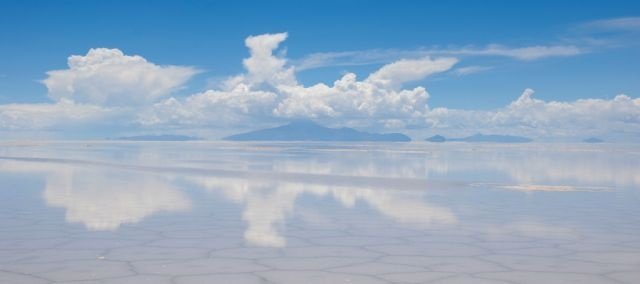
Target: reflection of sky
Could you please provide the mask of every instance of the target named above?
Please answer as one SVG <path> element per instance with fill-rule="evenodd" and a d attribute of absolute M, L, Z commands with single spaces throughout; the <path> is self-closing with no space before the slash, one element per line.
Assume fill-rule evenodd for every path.
<path fill-rule="evenodd" d="M 45 177 L 45 186 L 42 195 L 48 205 L 66 209 L 65 218 L 67 222 L 82 224 L 91 230 L 115 230 L 123 224 L 139 222 L 145 218 L 159 212 L 175 212 L 188 210 L 191 205 L 191 200 L 167 181 L 159 176 L 150 174 L 142 175 L 134 172 L 120 171 L 108 168 L 84 168 L 80 166 L 5 161 L 0 164 L 1 169 L 8 169 L 12 171 L 27 172 L 32 171 L 42 173 Z"/>
<path fill-rule="evenodd" d="M 567 194 L 580 194 L 580 201 L 587 205 L 594 204 L 592 210 L 606 210 L 610 208 L 598 208 L 613 198 L 611 193 L 631 194 L 630 205 L 637 204 L 637 194 L 640 183 L 638 151 L 629 146 L 595 145 L 562 145 L 555 149 L 548 149 L 549 145 L 529 145 L 516 148 L 509 146 L 453 144 L 446 145 L 416 144 L 391 145 L 385 144 L 372 144 L 355 147 L 326 147 L 322 145 L 302 146 L 290 143 L 259 144 L 197 143 L 182 144 L 164 143 L 112 143 L 90 144 L 60 143 L 40 146 L 0 147 L 0 173 L 28 174 L 45 178 L 42 196 L 47 204 L 56 208 L 64 208 L 66 222 L 83 224 L 89 230 L 115 230 L 124 224 L 135 224 L 160 212 L 187 213 L 207 204 L 183 188 L 189 188 L 240 206 L 238 214 L 245 224 L 244 239 L 252 245 L 279 247 L 287 245 L 286 222 L 309 209 L 325 214 L 322 208 L 301 208 L 301 196 L 310 196 L 316 200 L 329 200 L 350 211 L 360 203 L 375 212 L 371 219 L 382 219 L 411 228 L 426 229 L 436 226 L 453 226 L 470 219 L 493 220 L 484 226 L 489 234 L 516 233 L 530 235 L 570 236 L 574 231 L 559 224 L 549 224 L 548 220 L 582 220 L 585 212 L 568 212 L 559 219 L 558 214 L 576 202 L 576 196 Z M 513 191 L 483 191 L 477 184 L 498 188 L 540 192 L 528 197 Z M 18 160 L 5 157 L 50 158 L 54 160 Z M 577 191 L 574 186 L 595 190 Z"/>
<path fill-rule="evenodd" d="M 136 175 L 124 172 L 68 169 L 48 175 L 43 197 L 50 206 L 66 208 L 66 221 L 73 223 L 81 223 L 91 230 L 114 230 L 123 224 L 140 222 L 141 220 L 158 212 L 178 212 L 190 209 L 190 200 L 182 193 L 165 180 L 160 178 L 147 175 Z"/>
<path fill-rule="evenodd" d="M 346 187 L 311 184 L 279 182 L 266 183 L 257 181 L 234 179 L 226 179 L 201 177 L 190 180 L 206 189 L 221 191 L 225 197 L 236 202 L 244 204 L 245 208 L 242 214 L 248 225 L 245 238 L 249 243 L 268 246 L 284 246 L 286 242 L 276 229 L 278 224 L 283 223 L 288 215 L 292 214 L 298 198 L 303 194 L 308 194 L 320 197 L 329 196 L 347 208 L 351 208 L 359 201 L 364 202 L 380 214 L 397 222 L 425 226 L 433 223 L 440 224 L 452 224 L 456 222 L 456 218 L 449 208 L 432 205 L 426 202 L 420 192 L 412 192 L 388 190 L 376 190 L 368 188 Z"/>

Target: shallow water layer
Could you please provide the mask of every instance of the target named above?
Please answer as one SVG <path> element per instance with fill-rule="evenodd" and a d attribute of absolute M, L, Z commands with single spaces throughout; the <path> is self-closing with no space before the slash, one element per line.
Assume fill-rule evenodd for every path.
<path fill-rule="evenodd" d="M 453 283 L 640 283 L 640 147 L 632 145 L 592 144 L 535 144 L 513 145 L 448 143 L 375 143 L 371 144 L 333 143 L 123 142 L 61 142 L 11 143 L 0 143 L 0 283 Z"/>

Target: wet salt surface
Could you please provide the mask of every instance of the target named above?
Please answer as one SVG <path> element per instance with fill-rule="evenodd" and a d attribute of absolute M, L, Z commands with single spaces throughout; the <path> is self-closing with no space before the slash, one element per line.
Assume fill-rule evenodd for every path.
<path fill-rule="evenodd" d="M 412 143 L 386 144 L 321 143 L 131 142 L 56 142 L 23 144 L 5 142 L 0 144 L 0 283 L 576 283 L 640 283 L 640 147 L 631 145 L 544 144 L 508 145 L 448 143 L 444 144 Z"/>

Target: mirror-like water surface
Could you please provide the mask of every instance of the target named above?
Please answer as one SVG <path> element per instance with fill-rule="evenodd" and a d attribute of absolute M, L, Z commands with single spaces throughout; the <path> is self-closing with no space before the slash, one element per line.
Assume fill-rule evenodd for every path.
<path fill-rule="evenodd" d="M 192 142 L 170 143 L 74 142 L 24 143 L 0 143 L 0 283 L 543 283 L 640 283 L 640 147 L 627 145 L 553 144 L 506 145 L 449 143 L 444 144 L 262 143 Z"/>

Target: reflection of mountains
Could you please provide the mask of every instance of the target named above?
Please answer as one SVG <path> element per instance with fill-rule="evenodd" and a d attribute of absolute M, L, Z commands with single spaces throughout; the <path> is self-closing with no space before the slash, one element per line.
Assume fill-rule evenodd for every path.
<path fill-rule="evenodd" d="M 512 182 L 523 184 L 574 185 L 592 187 L 596 186 L 640 188 L 640 176 L 637 172 L 640 168 L 640 151 L 616 146 L 612 148 L 598 148 L 586 146 L 556 145 L 536 145 L 532 147 L 474 147 L 470 149 L 462 149 L 450 151 L 435 152 L 430 161 L 433 166 L 426 166 L 426 176 L 444 176 L 450 178 L 459 175 L 471 175 L 479 173 L 491 173 L 496 176 L 507 175 Z M 473 180 L 473 176 L 464 180 Z"/>
<path fill-rule="evenodd" d="M 221 192 L 226 198 L 243 206 L 242 216 L 248 226 L 244 236 L 249 243 L 266 246 L 284 246 L 286 241 L 277 228 L 289 217 L 296 214 L 296 203 L 302 195 L 331 198 L 346 208 L 351 207 L 357 201 L 365 203 L 385 217 L 398 222 L 414 225 L 449 224 L 456 222 L 456 216 L 448 208 L 432 205 L 424 200 L 425 189 L 462 188 L 472 182 L 519 183 L 530 187 L 537 184 L 556 185 L 555 189 L 568 185 L 640 187 L 638 151 L 632 148 L 608 148 L 600 146 L 563 146 L 534 144 L 516 147 L 508 146 L 409 145 L 391 149 L 387 146 L 365 145 L 351 148 L 343 146 L 328 147 L 324 146 L 296 147 L 289 145 L 266 145 L 270 151 L 248 145 L 223 148 L 218 145 L 194 144 L 192 149 L 150 147 L 139 147 L 140 156 L 120 154 L 133 160 L 106 162 L 90 160 L 55 158 L 20 158 L 0 157 L 0 171 L 42 174 L 47 179 L 43 194 L 48 205 L 65 208 L 67 222 L 81 223 L 91 230 L 113 230 L 126 223 L 136 223 L 156 213 L 185 211 L 191 209 L 191 199 L 174 185 L 173 180 L 185 181 L 211 192 Z M 77 152 L 76 157 L 107 157 L 114 149 L 96 147 L 90 152 Z M 33 156 L 13 147 L 7 154 L 25 157 Z M 186 151 L 192 153 L 191 159 L 197 156 L 198 160 L 179 160 Z M 55 151 L 45 147 L 39 154 L 57 155 Z M 233 162 L 232 166 L 228 163 L 219 163 L 223 158 Z"/>
<path fill-rule="evenodd" d="M 509 182 L 525 184 L 575 184 L 593 186 L 609 186 L 640 187 L 640 175 L 636 174 L 640 166 L 640 149 L 634 145 L 551 144 L 531 143 L 524 145 L 459 145 L 426 143 L 422 144 L 330 144 L 272 143 L 250 144 L 218 143 L 190 144 L 188 148 L 174 144 L 147 144 L 125 145 L 107 143 L 84 149 L 75 144 L 63 148 L 64 158 L 75 157 L 107 158 L 117 153 L 118 162 L 94 164 L 136 170 L 161 171 L 176 173 L 193 173 L 238 178 L 262 176 L 268 179 L 278 178 L 293 182 L 304 182 L 311 178 L 326 180 L 327 176 L 347 176 L 347 179 L 337 180 L 335 185 L 359 185 L 372 179 L 353 179 L 352 177 L 374 177 L 382 179 L 371 184 L 375 187 L 388 178 L 397 178 L 392 183 L 404 180 L 407 184 L 401 187 L 424 187 L 425 182 L 415 182 L 423 179 L 474 182 L 488 182 L 478 177 L 507 178 Z M 17 147 L 8 147 L 0 150 L 3 155 L 22 157 L 33 156 L 33 149 L 21 149 Z M 58 156 L 47 146 L 37 150 L 43 155 Z M 78 160 L 74 163 L 86 163 L 87 161 Z M 309 175 L 302 178 L 296 173 Z M 175 160 L 184 156 L 187 160 Z M 121 161 L 124 156 L 130 161 Z M 69 161 L 49 161 L 67 163 Z"/>
<path fill-rule="evenodd" d="M 522 184 L 547 184 L 597 186 L 640 187 L 640 150 L 621 146 L 608 145 L 615 148 L 598 148 L 591 145 L 532 144 L 527 146 L 475 145 L 426 145 L 391 149 L 387 152 L 373 150 L 373 154 L 365 151 L 333 151 L 322 149 L 309 157 L 295 159 L 287 158 L 273 160 L 273 169 L 284 172 L 336 174 L 354 176 L 424 178 L 432 180 L 440 180 L 477 182 L 476 178 L 490 177 L 494 179 L 508 177 L 507 181 Z"/>

